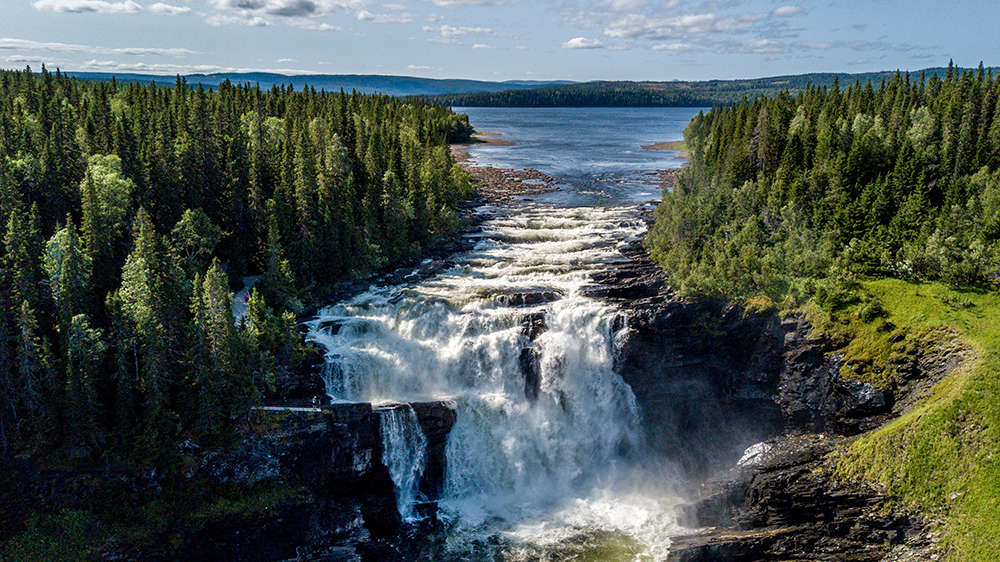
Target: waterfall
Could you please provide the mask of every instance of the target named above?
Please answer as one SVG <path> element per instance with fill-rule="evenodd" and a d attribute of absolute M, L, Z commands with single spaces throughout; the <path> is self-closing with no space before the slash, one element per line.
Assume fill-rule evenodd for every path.
<path fill-rule="evenodd" d="M 403 521 L 413 521 L 417 519 L 414 509 L 419 498 L 419 483 L 425 467 L 425 453 L 427 446 L 427 441 L 419 425 L 414 409 L 407 404 L 379 408 L 383 446 L 383 463 L 389 470 L 396 492 L 398 510 Z"/>
<path fill-rule="evenodd" d="M 474 250 L 456 258 L 454 267 L 433 278 L 404 286 L 376 286 L 355 298 L 323 310 L 310 326 L 309 338 L 327 348 L 326 384 L 332 400 L 395 404 L 446 399 L 456 404 L 456 421 L 445 446 L 447 465 L 441 509 L 457 538 L 450 544 L 459 550 L 477 536 L 503 537 L 496 544 L 518 543 L 521 548 L 550 548 L 545 544 L 595 540 L 625 544 L 648 557 L 662 554 L 676 525 L 672 510 L 677 499 L 651 483 L 642 468 L 642 420 L 631 389 L 614 370 L 614 356 L 623 334 L 616 310 L 585 295 L 591 273 L 624 260 L 618 248 L 642 234 L 646 225 L 628 208 L 558 208 L 537 206 L 499 214 L 485 222 Z M 382 409 L 386 465 L 390 468 L 404 518 L 412 518 L 425 445 L 411 407 L 395 406 Z"/>

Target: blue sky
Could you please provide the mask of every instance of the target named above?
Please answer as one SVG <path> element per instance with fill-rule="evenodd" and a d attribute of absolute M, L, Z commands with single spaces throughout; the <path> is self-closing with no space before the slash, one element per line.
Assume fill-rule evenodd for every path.
<path fill-rule="evenodd" d="M 947 2 L 851 0 L 813 1 L 563 0 L 231 0 L 0 0 L 0 67 L 22 69 L 28 65 L 75 71 L 139 72 L 161 74 L 232 71 L 271 71 L 284 73 L 383 74 L 490 80 L 696 80 L 746 78 L 813 72 L 860 72 L 945 66 L 951 58 L 960 66 L 1000 65 L 999 3 L 993 1 Z"/>

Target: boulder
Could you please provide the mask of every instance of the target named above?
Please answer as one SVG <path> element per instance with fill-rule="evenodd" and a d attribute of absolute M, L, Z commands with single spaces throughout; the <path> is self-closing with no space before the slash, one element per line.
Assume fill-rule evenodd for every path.
<path fill-rule="evenodd" d="M 555 291 L 549 291 L 539 290 L 535 291 L 513 292 L 501 294 L 496 297 L 498 302 L 505 306 L 514 307 L 526 307 L 542 305 L 562 299 L 562 294 Z"/>

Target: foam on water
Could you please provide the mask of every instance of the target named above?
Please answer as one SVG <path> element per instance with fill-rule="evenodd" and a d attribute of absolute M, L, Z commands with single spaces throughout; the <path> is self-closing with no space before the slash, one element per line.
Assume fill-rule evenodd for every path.
<path fill-rule="evenodd" d="M 425 451 L 427 443 L 426 438 L 420 428 L 413 408 L 408 403 L 378 409 L 381 416 L 381 434 L 384 445 L 383 462 L 389 470 L 396 492 L 398 509 L 403 521 L 416 521 L 415 507 L 419 499 L 419 481 L 425 469 Z"/>
<path fill-rule="evenodd" d="M 673 509 L 678 501 L 663 484 L 649 485 L 650 472 L 644 469 L 641 416 L 630 388 L 613 369 L 615 349 L 624 335 L 614 309 L 583 295 L 581 288 L 590 282 L 590 274 L 622 260 L 619 245 L 642 234 L 646 225 L 628 208 L 557 208 L 538 206 L 498 215 L 485 224 L 475 250 L 457 258 L 456 266 L 432 279 L 401 287 L 375 287 L 354 299 L 323 310 L 312 323 L 309 338 L 327 347 L 327 387 L 334 400 L 392 403 L 447 399 L 456 404 L 457 419 L 446 444 L 447 470 L 441 517 L 448 522 L 449 546 L 458 558 L 488 556 L 464 552 L 469 544 L 490 544 L 507 559 L 570 559 L 580 552 L 614 552 L 612 559 L 646 560 L 662 556 L 677 528 Z M 402 514 L 411 518 L 418 462 L 398 451 L 399 443 L 420 444 L 403 426 L 416 427 L 411 408 L 391 408 L 393 448 L 394 475 Z M 521 356 L 530 347 L 537 358 L 537 395 L 527 392 Z M 528 314 L 544 318 L 545 329 L 532 341 L 523 327 Z M 534 306 L 509 307 L 509 294 L 542 294 Z"/>

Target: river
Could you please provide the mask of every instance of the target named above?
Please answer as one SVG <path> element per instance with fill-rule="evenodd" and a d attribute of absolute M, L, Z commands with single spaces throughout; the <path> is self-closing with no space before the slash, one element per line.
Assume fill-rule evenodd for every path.
<path fill-rule="evenodd" d="M 644 234 L 646 224 L 637 217 L 637 206 L 660 195 L 649 173 L 683 164 L 676 151 L 649 151 L 640 146 L 678 139 L 696 109 L 514 109 L 472 108 L 464 110 L 477 130 L 493 132 L 516 144 L 504 146 L 477 145 L 470 149 L 471 165 L 537 169 L 558 179 L 560 190 L 503 208 L 484 207 L 482 232 L 474 233 L 475 249 L 455 257 L 453 266 L 433 278 L 403 285 L 381 286 L 320 311 L 307 337 L 327 348 L 325 379 L 333 401 L 370 402 L 381 407 L 385 458 L 396 486 L 400 515 L 417 525 L 423 437 L 406 402 L 445 400 L 455 405 L 457 420 L 446 445 L 447 467 L 439 517 L 445 530 L 419 558 L 466 560 L 661 560 L 678 531 L 675 512 L 679 501 L 671 482 L 643 445 L 642 416 L 630 388 L 614 370 L 614 355 L 627 331 L 619 311 L 584 294 L 592 273 L 623 261 L 619 248 Z"/>

